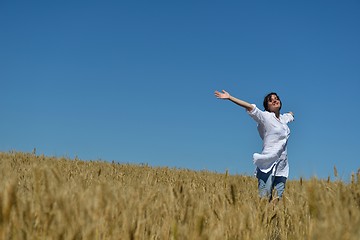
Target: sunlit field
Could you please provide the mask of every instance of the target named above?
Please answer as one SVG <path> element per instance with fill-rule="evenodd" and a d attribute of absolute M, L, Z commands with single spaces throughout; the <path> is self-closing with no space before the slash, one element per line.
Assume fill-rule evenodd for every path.
<path fill-rule="evenodd" d="M 308 180 L 288 181 L 284 198 L 278 203 L 259 199 L 257 192 L 257 182 L 255 177 L 213 173 L 213 172 L 151 167 L 144 165 L 119 164 L 100 161 L 82 161 L 78 159 L 59 158 L 40 156 L 30 153 L 0 153 L 0 189 L 0 239 L 224 239 L 360 239 L 360 174 L 355 172 L 348 184 L 338 180 L 332 181 L 312 179 Z"/>

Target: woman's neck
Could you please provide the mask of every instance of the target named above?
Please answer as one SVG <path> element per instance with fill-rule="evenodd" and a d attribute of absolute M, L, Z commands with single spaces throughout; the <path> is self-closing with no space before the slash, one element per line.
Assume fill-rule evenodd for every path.
<path fill-rule="evenodd" d="M 280 111 L 273 111 L 274 115 L 275 113 L 276 118 L 280 119 Z"/>

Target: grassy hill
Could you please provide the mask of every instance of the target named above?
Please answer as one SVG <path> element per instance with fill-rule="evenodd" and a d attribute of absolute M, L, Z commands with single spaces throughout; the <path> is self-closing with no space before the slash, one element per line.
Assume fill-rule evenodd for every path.
<path fill-rule="evenodd" d="M 84 161 L 73 159 L 38 156 L 28 153 L 10 152 L 0 154 L 0 239 L 246 239 L 360 239 L 360 175 L 354 176 L 351 183 L 325 181 L 316 179 L 296 181 L 288 181 L 285 196 L 277 205 L 258 198 L 256 178 L 247 176 L 235 176 L 202 171 L 195 171 L 93 161 Z"/>

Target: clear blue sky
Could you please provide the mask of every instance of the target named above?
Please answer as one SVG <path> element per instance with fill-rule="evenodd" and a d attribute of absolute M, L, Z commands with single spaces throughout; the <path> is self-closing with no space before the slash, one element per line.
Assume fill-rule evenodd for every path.
<path fill-rule="evenodd" d="M 13 150 L 31 152 L 35 147 L 40 155 L 77 157 L 83 160 L 100 160 L 135 163 L 146 163 L 152 166 L 164 166 L 221 172 L 253 175 L 252 153 L 261 151 L 261 142 L 254 122 L 243 109 L 229 102 L 215 99 L 213 91 L 225 89 L 235 96 L 260 106 L 267 92 L 276 91 L 284 102 L 282 112 L 293 111 L 297 120 L 290 125 L 291 133 L 288 148 L 290 167 L 290 179 L 333 176 L 334 164 L 342 179 L 347 180 L 360 166 L 359 118 L 360 60 L 360 1 L 54 1 L 19 1 L 1 0 L 0 5 L 0 107 L 0 151 Z"/>

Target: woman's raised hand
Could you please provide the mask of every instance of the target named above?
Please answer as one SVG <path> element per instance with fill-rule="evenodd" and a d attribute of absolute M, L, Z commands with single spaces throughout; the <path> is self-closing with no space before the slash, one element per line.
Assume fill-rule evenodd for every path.
<path fill-rule="evenodd" d="M 222 90 L 222 93 L 217 91 L 214 92 L 216 93 L 214 93 L 217 98 L 222 99 L 228 99 L 230 98 L 230 94 L 224 90 Z"/>
<path fill-rule="evenodd" d="M 215 96 L 219 99 L 227 99 L 240 106 L 245 108 L 246 110 L 251 111 L 253 110 L 255 106 L 245 101 L 239 99 L 230 95 L 229 93 L 224 90 L 222 90 L 222 93 L 217 91 L 214 92 Z"/>

